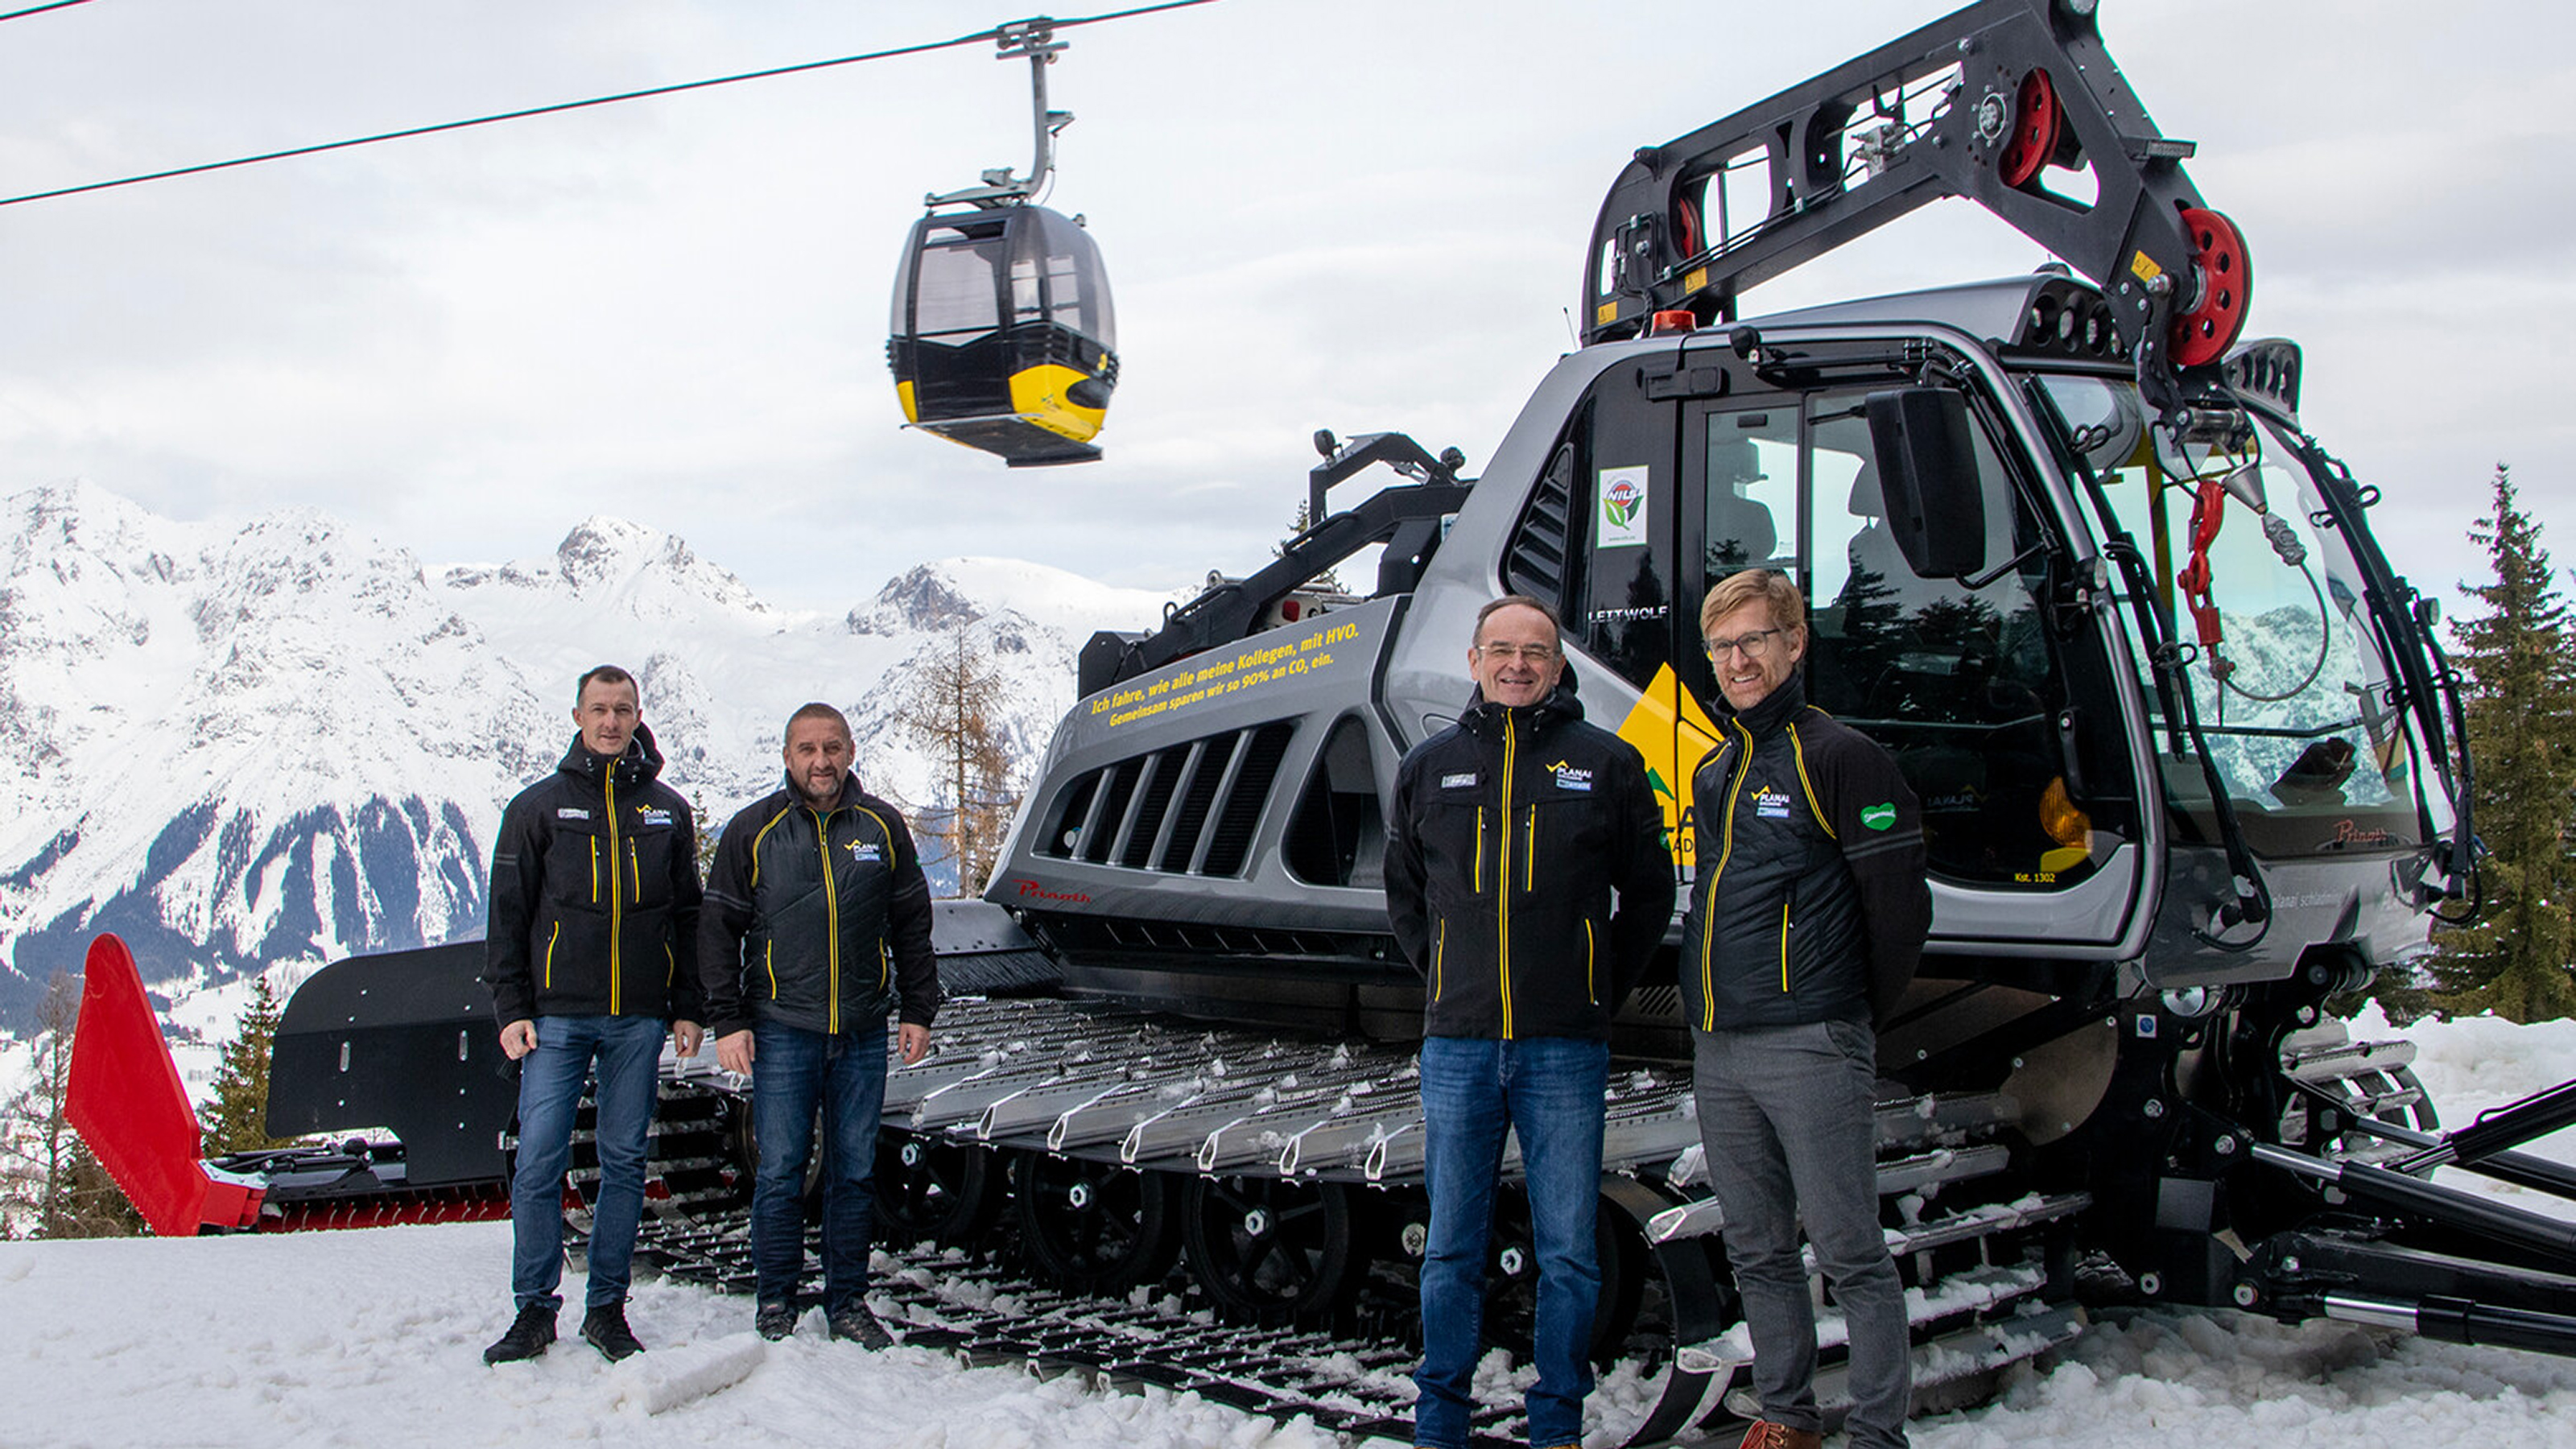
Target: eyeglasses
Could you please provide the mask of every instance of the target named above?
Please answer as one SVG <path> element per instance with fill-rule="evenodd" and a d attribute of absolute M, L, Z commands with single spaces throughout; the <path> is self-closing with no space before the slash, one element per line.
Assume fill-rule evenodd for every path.
<path fill-rule="evenodd" d="M 1710 638 L 1705 641 L 1707 655 L 1713 661 L 1722 659 L 1732 651 L 1740 650 L 1748 659 L 1759 659 L 1765 656 L 1773 638 L 1785 631 L 1777 627 L 1753 631 L 1730 638 Z"/>
<path fill-rule="evenodd" d="M 1518 646 L 1510 644 L 1483 644 L 1476 646 L 1480 655 L 1508 662 L 1516 659 L 1534 665 L 1543 665 L 1556 657 L 1558 650 L 1553 646 L 1536 645 Z"/>

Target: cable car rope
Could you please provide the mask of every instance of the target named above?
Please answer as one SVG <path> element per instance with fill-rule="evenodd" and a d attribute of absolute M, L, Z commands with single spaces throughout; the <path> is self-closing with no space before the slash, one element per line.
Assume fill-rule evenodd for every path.
<path fill-rule="evenodd" d="M 995 27 L 957 38 L 607 95 L 422 126 L 25 194 L 0 199 L 1 206 L 51 199 L 302 156 L 677 93 L 930 52 L 999 40 L 1004 27 Z M 1215 2 L 1211 0 L 1163 0 L 1157 3 L 1091 16 L 1049 20 L 1057 29 L 1096 24 Z M 83 2 L 88 0 L 57 0 L 52 4 L 0 16 L 0 20 Z"/>
<path fill-rule="evenodd" d="M 0 12 L 0 21 L 7 21 L 88 3 L 90 0 L 51 0 L 51 3 L 40 4 L 6 12 Z"/>

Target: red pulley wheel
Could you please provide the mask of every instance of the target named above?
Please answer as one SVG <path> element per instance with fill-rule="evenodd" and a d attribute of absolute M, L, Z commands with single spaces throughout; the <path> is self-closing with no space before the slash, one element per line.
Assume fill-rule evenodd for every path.
<path fill-rule="evenodd" d="M 2008 187 L 2021 188 L 2033 180 L 2057 151 L 2063 113 L 2046 72 L 2035 68 L 2024 76 L 2017 91 L 2012 133 L 2000 153 L 1998 161 L 2000 177 Z"/>
<path fill-rule="evenodd" d="M 2206 208 L 2184 208 L 2179 214 L 2192 242 L 2192 263 L 2200 283 L 2197 304 L 2174 320 L 2170 356 L 2178 367 L 2195 367 L 2219 360 L 2238 337 L 2246 320 L 2251 288 L 2250 256 L 2241 233 L 2226 216 Z"/>

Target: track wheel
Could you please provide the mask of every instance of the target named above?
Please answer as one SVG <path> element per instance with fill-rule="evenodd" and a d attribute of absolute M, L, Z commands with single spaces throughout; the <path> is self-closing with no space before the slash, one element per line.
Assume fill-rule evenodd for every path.
<path fill-rule="evenodd" d="M 1001 1183 L 989 1150 L 953 1139 L 880 1129 L 874 1177 L 874 1224 L 878 1240 L 902 1247 L 927 1239 L 946 1245 L 973 1243 L 994 1223 L 1001 1205 Z"/>
<path fill-rule="evenodd" d="M 1489 1246 L 1486 1288 L 1485 1335 L 1488 1344 L 1507 1348 L 1519 1362 L 1530 1362 L 1540 1275 L 1532 1222 L 1525 1193 L 1515 1187 L 1498 1195 Z M 1619 1355 L 1637 1315 L 1645 1274 L 1640 1242 L 1633 1246 L 1619 1228 L 1623 1219 L 1614 1206 L 1602 1202 L 1595 1214 L 1595 1247 L 1601 1282 L 1588 1355 L 1596 1362 L 1606 1364 Z"/>
<path fill-rule="evenodd" d="M 1330 1312 L 1353 1277 L 1352 1212 L 1347 1188 L 1337 1183 L 1304 1183 L 1282 1178 L 1192 1179 L 1184 1193 L 1184 1240 L 1190 1271 L 1219 1312 L 1236 1321 L 1271 1323 L 1319 1318 Z"/>
<path fill-rule="evenodd" d="M 1022 1246 L 1033 1269 L 1054 1285 L 1079 1294 L 1117 1294 L 1137 1284 L 1158 1281 L 1170 1267 L 1179 1241 L 1172 1178 L 1117 1165 L 1031 1152 L 1016 1155 L 1010 1169 L 1014 1213 Z"/>

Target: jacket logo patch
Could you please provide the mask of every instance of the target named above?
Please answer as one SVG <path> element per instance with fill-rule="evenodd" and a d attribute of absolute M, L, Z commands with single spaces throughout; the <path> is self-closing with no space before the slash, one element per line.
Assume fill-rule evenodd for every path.
<path fill-rule="evenodd" d="M 1442 789 L 1472 788 L 1477 782 L 1477 774 L 1473 772 L 1459 772 L 1442 776 L 1439 783 Z"/>
<path fill-rule="evenodd" d="M 1558 787 L 1564 790 L 1587 792 L 1591 790 L 1593 773 L 1590 769 L 1570 766 L 1562 760 L 1549 767 Z"/>
<path fill-rule="evenodd" d="M 1896 809 L 1891 801 L 1864 807 L 1860 814 L 1862 824 L 1875 831 L 1884 831 L 1891 828 L 1896 818 Z"/>
<path fill-rule="evenodd" d="M 591 819 L 591 813 L 586 807 L 558 806 L 556 813 L 557 819 L 564 819 L 587 820 Z"/>
<path fill-rule="evenodd" d="M 848 843 L 848 849 L 856 862 L 876 862 L 882 859 L 882 847 L 874 842 L 854 840 Z"/>
<path fill-rule="evenodd" d="M 1766 785 L 1758 788 L 1753 798 L 1758 819 L 1786 819 L 1792 816 L 1792 800 L 1789 795 Z"/>
<path fill-rule="evenodd" d="M 638 824 L 642 826 L 671 826 L 674 822 L 669 811 L 660 807 L 644 806 L 636 806 Z"/>

